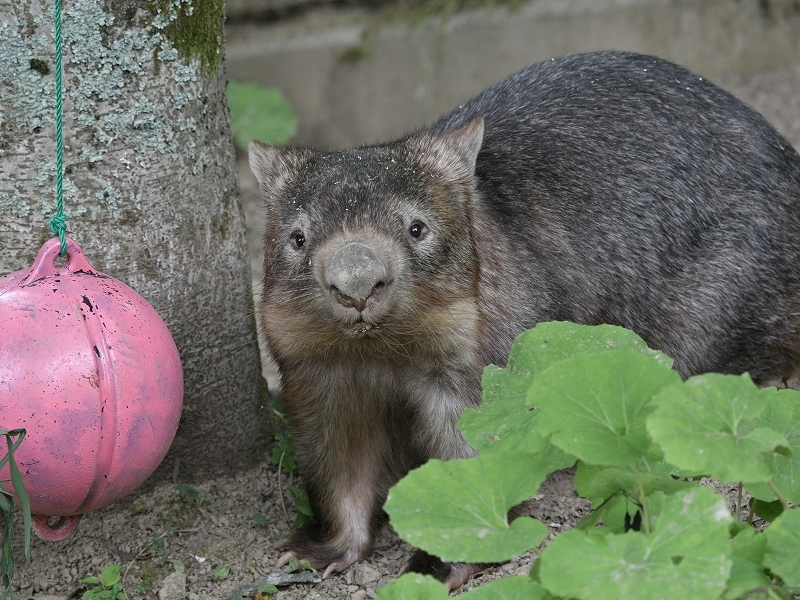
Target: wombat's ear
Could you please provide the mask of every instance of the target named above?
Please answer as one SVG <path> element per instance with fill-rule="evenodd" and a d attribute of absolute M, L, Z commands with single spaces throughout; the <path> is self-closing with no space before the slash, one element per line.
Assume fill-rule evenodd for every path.
<path fill-rule="evenodd" d="M 484 123 L 483 117 L 478 117 L 460 129 L 448 131 L 442 134 L 436 134 L 425 132 L 414 135 L 408 140 L 410 149 L 422 164 L 429 166 L 451 179 L 457 181 L 473 178 L 477 157 L 483 141 Z"/>
<path fill-rule="evenodd" d="M 248 155 L 250 168 L 257 180 L 262 193 L 268 198 L 277 198 L 285 185 L 305 161 L 308 154 L 307 150 L 300 148 L 277 148 L 252 139 L 248 145 Z"/>

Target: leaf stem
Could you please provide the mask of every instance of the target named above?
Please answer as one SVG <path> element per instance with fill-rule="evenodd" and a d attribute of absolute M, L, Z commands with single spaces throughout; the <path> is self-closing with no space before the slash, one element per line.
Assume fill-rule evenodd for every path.
<path fill-rule="evenodd" d="M 736 510 L 736 519 L 741 520 L 742 497 L 743 495 L 743 483 L 738 481 L 738 490 Z"/>
<path fill-rule="evenodd" d="M 770 488 L 777 497 L 785 510 L 789 510 L 790 507 L 787 501 L 780 491 L 775 485 L 773 481 L 768 481 L 767 483 Z"/>
<path fill-rule="evenodd" d="M 649 516 L 647 508 L 647 503 L 637 463 L 633 464 L 636 479 L 636 483 L 640 496 L 639 501 L 640 503 L 645 534 L 650 534 L 650 529 Z"/>
<path fill-rule="evenodd" d="M 289 519 L 284 500 L 284 489 L 282 483 L 281 477 L 282 469 L 282 464 L 285 454 L 285 450 L 282 450 L 278 465 L 278 478 L 279 496 L 284 516 L 288 525 L 289 523 Z"/>

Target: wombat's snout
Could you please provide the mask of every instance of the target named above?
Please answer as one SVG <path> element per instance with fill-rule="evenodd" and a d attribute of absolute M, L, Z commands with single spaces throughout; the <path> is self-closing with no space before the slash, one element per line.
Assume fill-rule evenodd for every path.
<path fill-rule="evenodd" d="M 353 241 L 344 244 L 333 252 L 325 271 L 331 294 L 337 303 L 346 309 L 353 308 L 360 313 L 364 311 L 368 304 L 373 305 L 380 302 L 388 284 L 388 276 L 387 265 L 375 248 L 361 241 Z"/>

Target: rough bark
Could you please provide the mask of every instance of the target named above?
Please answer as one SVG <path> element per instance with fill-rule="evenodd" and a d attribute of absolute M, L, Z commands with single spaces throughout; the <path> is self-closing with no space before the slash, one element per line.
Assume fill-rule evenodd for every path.
<path fill-rule="evenodd" d="M 180 481 L 194 480 L 246 466 L 264 451 L 268 416 L 261 407 L 265 390 L 260 369 L 244 231 L 222 70 L 222 0 L 67 0 L 63 2 L 64 78 L 64 198 L 70 234 L 82 247 L 93 266 L 135 288 L 157 309 L 172 333 L 181 355 L 185 381 L 184 410 L 178 435 L 162 467 L 171 474 L 177 460 Z M 46 222 L 55 212 L 54 81 L 53 9 L 51 0 L 0 0 L 0 274 L 28 267 L 42 243 L 51 236 Z"/>

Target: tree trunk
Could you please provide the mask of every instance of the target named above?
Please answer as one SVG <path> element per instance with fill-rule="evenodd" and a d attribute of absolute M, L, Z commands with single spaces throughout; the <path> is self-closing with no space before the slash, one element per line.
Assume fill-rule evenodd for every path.
<path fill-rule="evenodd" d="M 225 76 L 221 65 L 223 0 L 64 0 L 62 14 L 64 103 L 64 199 L 69 231 L 94 267 L 132 286 L 156 308 L 170 329 L 181 355 L 185 382 L 184 410 L 177 437 L 161 469 L 171 474 L 177 461 L 180 481 L 194 480 L 245 466 L 264 455 L 267 435 L 266 387 L 261 377 L 242 213 L 225 93 Z M 29 266 L 42 243 L 51 236 L 47 223 L 55 211 L 54 75 L 53 8 L 50 0 L 0 0 L 0 274 Z"/>

